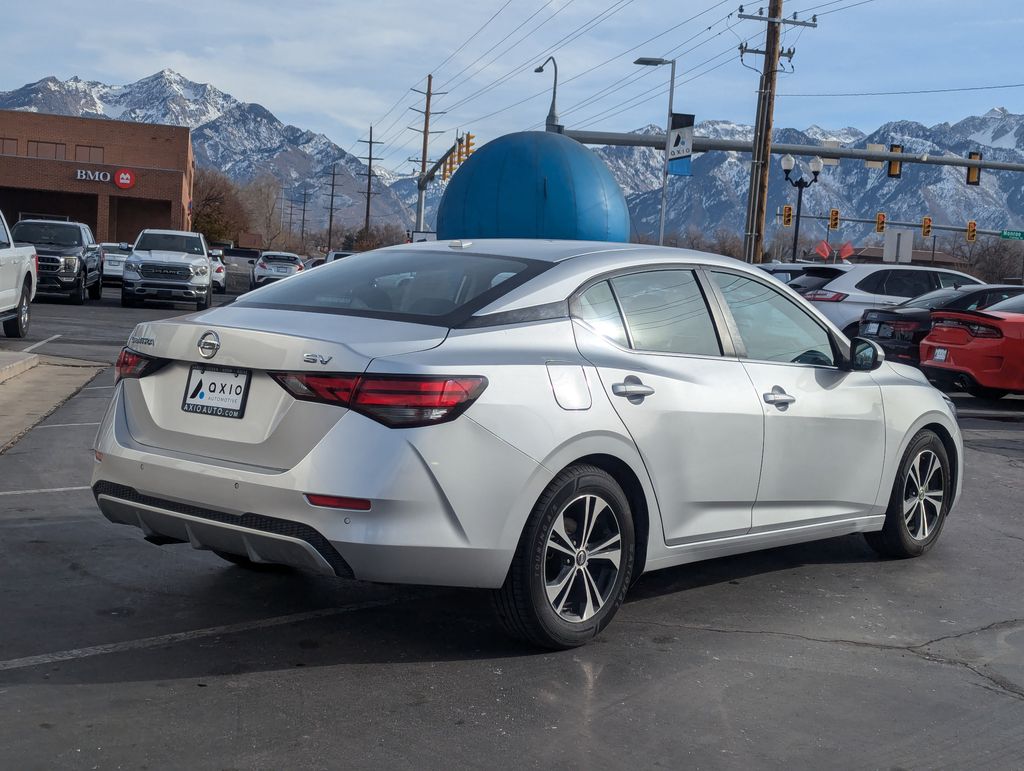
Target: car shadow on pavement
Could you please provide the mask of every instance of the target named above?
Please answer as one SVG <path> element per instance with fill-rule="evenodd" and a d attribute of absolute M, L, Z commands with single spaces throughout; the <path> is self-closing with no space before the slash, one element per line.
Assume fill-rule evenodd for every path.
<path fill-rule="evenodd" d="M 494 618 L 488 592 L 479 590 L 397 586 L 372 586 L 350 581 L 326 579 L 297 571 L 253 575 L 241 567 L 226 567 L 188 585 L 191 591 L 223 602 L 244 578 L 248 590 L 237 594 L 231 610 L 242 610 L 255 624 L 245 630 L 164 641 L 132 650 L 116 651 L 0 671 L 0 687 L 19 684 L 85 684 L 202 679 L 331 667 L 353 667 L 394 663 L 411 664 L 580 655 L 573 652 L 545 652 L 506 637 Z M 686 593 L 719 584 L 739 584 L 744 578 L 818 564 L 853 564 L 877 560 L 858 535 L 660 570 L 641 579 L 627 597 L 626 614 L 632 603 L 679 594 L 679 605 L 686 607 Z M 206 612 L 176 625 L 171 634 L 215 626 Z M 164 599 L 151 593 L 137 606 L 139 615 L 153 616 Z M 593 644 L 614 643 L 616 622 Z M 114 641 L 127 640 L 128 629 L 121 626 Z M 291 622 L 287 617 L 312 608 L 312 612 Z M 97 644 L 92 640 L 80 642 L 82 646 Z"/>

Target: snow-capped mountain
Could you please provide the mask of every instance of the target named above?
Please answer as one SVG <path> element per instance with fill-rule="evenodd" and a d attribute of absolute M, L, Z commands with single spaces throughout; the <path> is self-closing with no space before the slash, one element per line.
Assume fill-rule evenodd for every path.
<path fill-rule="evenodd" d="M 885 210 L 890 221 L 919 222 L 923 214 L 931 215 L 937 223 L 960 225 L 973 218 L 980 228 L 1018 228 L 1024 221 L 1024 177 L 1016 173 L 983 171 L 980 186 L 966 186 L 964 168 L 904 164 L 901 179 L 889 179 L 884 169 L 867 169 L 862 161 L 844 160 L 837 166 L 826 166 L 817 183 L 804 192 L 804 212 L 819 215 L 838 207 L 843 216 L 873 218 L 876 212 Z M 902 143 L 905 153 L 966 156 L 970 150 L 980 150 L 986 159 L 1024 163 L 1024 116 L 997 107 L 982 116 L 970 117 L 954 124 L 943 123 L 930 127 L 911 121 L 894 121 L 866 134 L 856 128 L 826 129 L 814 125 L 803 131 L 779 127 L 772 133 L 776 142 L 811 145 L 833 140 L 843 145 L 862 148 L 869 144 Z M 743 222 L 749 181 L 749 157 L 742 153 L 714 152 L 694 156 L 692 177 L 670 177 L 667 232 L 684 232 L 693 226 L 710 235 L 721 228 L 738 233 Z M 648 236 L 656 234 L 660 210 L 661 153 L 651 148 L 610 146 L 595 148 L 625 191 L 636 233 Z M 786 181 L 775 158 L 770 172 L 768 237 L 776 228 L 771 215 L 786 203 L 795 203 L 795 191 Z M 706 121 L 695 126 L 696 135 L 750 140 L 753 128 L 725 121 Z M 871 226 L 845 224 L 837 237 L 859 243 L 874 236 Z M 823 226 L 811 221 L 803 226 L 824 234 Z M 652 133 L 650 127 L 642 127 L 636 133 Z"/>
<path fill-rule="evenodd" d="M 44 113 L 187 126 L 192 129 L 193 147 L 197 164 L 218 169 L 240 183 L 268 173 L 280 179 L 290 199 L 301 201 L 303 189 L 307 189 L 307 228 L 319 229 L 326 225 L 332 166 L 337 163 L 335 220 L 345 224 L 361 224 L 365 208 L 365 165 L 322 135 L 285 124 L 261 105 L 242 102 L 211 85 L 196 83 L 167 68 L 160 72 L 126 85 L 109 85 L 76 77 L 63 81 L 51 76 L 8 92 L 0 92 L 0 109 L 24 110 Z M 374 180 L 371 213 L 375 222 L 396 221 L 409 225 L 413 216 L 383 180 Z"/>

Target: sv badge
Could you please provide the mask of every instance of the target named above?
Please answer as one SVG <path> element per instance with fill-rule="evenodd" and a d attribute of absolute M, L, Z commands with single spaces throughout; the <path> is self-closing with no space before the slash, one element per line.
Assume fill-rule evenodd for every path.
<path fill-rule="evenodd" d="M 331 361 L 333 357 L 320 355 L 315 353 L 305 353 L 302 358 L 305 363 L 314 364 L 318 363 L 325 366 Z"/>

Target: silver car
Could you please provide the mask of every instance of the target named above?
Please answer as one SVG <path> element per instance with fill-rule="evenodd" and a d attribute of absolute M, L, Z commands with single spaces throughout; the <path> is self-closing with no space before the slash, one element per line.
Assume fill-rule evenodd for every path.
<path fill-rule="evenodd" d="M 288 277 L 304 270 L 304 264 L 301 257 L 294 253 L 266 251 L 262 253 L 260 257 L 254 264 L 250 274 L 250 290 L 258 288 L 268 284 Z"/>
<path fill-rule="evenodd" d="M 110 521 L 139 527 L 153 544 L 187 543 L 243 565 L 281 563 L 368 581 L 492 588 L 499 618 L 510 632 L 537 645 L 560 649 L 585 643 L 610 622 L 632 582 L 644 572 L 732 554 L 858 532 L 887 557 L 919 556 L 935 544 L 963 479 L 963 448 L 952 405 L 914 369 L 887 362 L 874 342 L 848 339 L 797 294 L 757 269 L 731 259 L 693 251 L 624 244 L 498 240 L 405 245 L 354 255 L 204 313 L 137 325 L 119 360 L 114 398 L 98 432 L 92 485 L 99 507 Z"/>

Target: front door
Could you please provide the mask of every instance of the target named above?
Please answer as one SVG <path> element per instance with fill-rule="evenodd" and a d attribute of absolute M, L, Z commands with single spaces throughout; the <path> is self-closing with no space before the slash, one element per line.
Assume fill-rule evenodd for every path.
<path fill-rule="evenodd" d="M 652 480 L 661 512 L 666 544 L 673 545 L 748 532 L 760 474 L 764 416 L 741 362 L 720 342 L 702 290 L 693 270 L 648 270 L 618 276 L 591 286 L 573 301 L 574 326 L 579 350 L 596 368 L 611 403 L 636 444 Z"/>
<path fill-rule="evenodd" d="M 837 350 L 829 331 L 796 301 L 764 282 L 733 272 L 715 271 L 711 273 L 729 310 L 737 346 L 743 346 L 743 365 L 758 396 L 765 419 L 764 450 L 760 485 L 753 513 L 753 531 L 767 530 L 792 524 L 808 524 L 872 514 L 881 478 L 885 447 L 884 420 L 880 389 L 870 373 L 840 370 Z"/>

